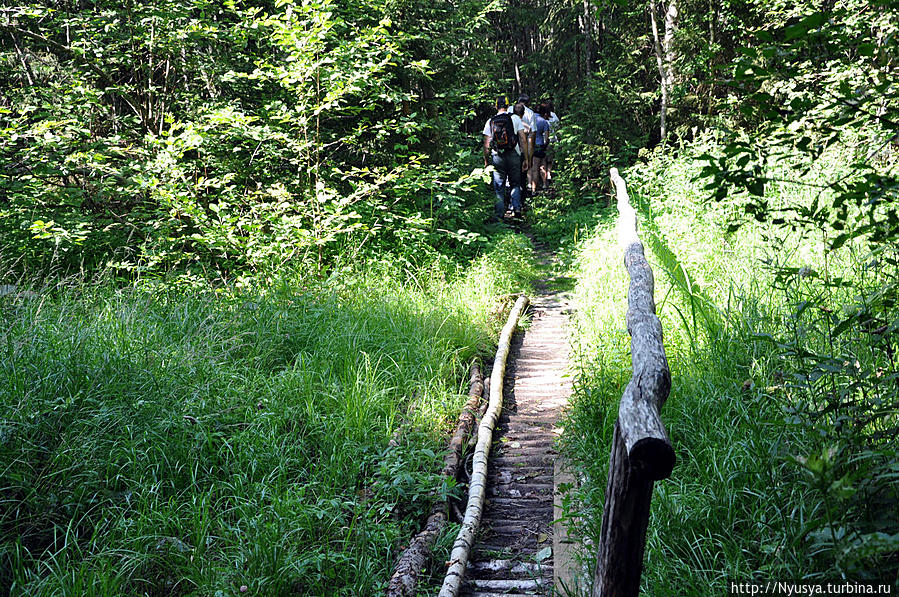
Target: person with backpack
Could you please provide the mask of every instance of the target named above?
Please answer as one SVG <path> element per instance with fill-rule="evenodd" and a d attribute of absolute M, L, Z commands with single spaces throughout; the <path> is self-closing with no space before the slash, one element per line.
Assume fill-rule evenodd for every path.
<path fill-rule="evenodd" d="M 530 156 L 521 150 L 528 147 L 528 139 L 520 118 L 516 115 L 508 112 L 508 104 L 505 97 L 499 97 L 496 102 L 497 113 L 486 122 L 483 133 L 484 166 L 494 165 L 492 180 L 496 198 L 495 209 L 499 218 L 505 214 L 505 187 L 507 179 L 511 188 L 511 207 L 515 217 L 521 217 L 521 185 L 522 171 L 530 168 Z"/>
<path fill-rule="evenodd" d="M 538 188 L 538 183 L 541 188 L 546 185 L 547 177 L 547 167 L 546 163 L 551 131 L 549 121 L 550 113 L 548 108 L 545 104 L 541 104 L 538 108 L 535 118 L 535 142 L 531 167 L 528 173 L 529 183 L 530 189 L 532 194 L 537 192 Z"/>

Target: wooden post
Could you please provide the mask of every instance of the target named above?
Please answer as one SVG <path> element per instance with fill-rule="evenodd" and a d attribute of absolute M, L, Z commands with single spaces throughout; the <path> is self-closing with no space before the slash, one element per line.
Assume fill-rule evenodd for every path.
<path fill-rule="evenodd" d="M 670 374 L 664 349 L 661 325 L 656 313 L 653 295 L 654 279 L 637 232 L 636 213 L 629 201 L 624 180 L 619 175 L 616 168 L 611 168 L 611 175 L 616 191 L 619 214 L 619 240 L 624 251 L 624 262 L 629 274 L 627 325 L 630 334 L 633 370 L 632 377 L 622 396 L 614 432 L 600 542 L 594 574 L 593 597 L 632 597 L 638 595 L 652 492 L 654 481 L 669 477 L 675 462 L 674 452 L 659 414 L 670 390 Z"/>

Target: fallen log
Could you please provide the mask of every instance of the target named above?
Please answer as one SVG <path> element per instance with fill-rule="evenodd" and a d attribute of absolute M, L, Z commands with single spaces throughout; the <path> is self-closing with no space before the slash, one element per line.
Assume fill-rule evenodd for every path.
<path fill-rule="evenodd" d="M 463 457 L 463 452 L 469 437 L 474 429 L 480 401 L 484 391 L 483 377 L 479 365 L 474 361 L 471 366 L 469 393 L 469 399 L 463 407 L 455 432 L 449 444 L 449 451 L 445 458 L 445 465 L 443 471 L 444 477 L 456 477 Z"/>
<path fill-rule="evenodd" d="M 447 518 L 447 502 L 439 502 L 432 507 L 424 529 L 415 536 L 400 557 L 388 585 L 386 596 L 391 597 L 411 597 L 415 595 L 418 578 L 430 558 L 434 543 L 444 528 Z M 483 377 L 476 361 L 471 364 L 470 373 L 469 397 L 461 412 L 457 426 L 449 444 L 449 450 L 444 460 L 443 477 L 456 478 L 463 455 L 463 451 L 474 428 L 475 418 L 484 390 Z"/>
<path fill-rule="evenodd" d="M 502 330 L 490 380 L 490 392 L 489 407 L 478 428 L 478 439 L 474 453 L 473 470 L 469 487 L 468 503 L 463 521 L 452 550 L 448 570 L 438 597 L 456 597 L 459 591 L 476 533 L 478 529 L 483 509 L 487 482 L 487 459 L 492 443 L 493 431 L 502 409 L 504 375 L 506 363 L 510 349 L 511 336 L 528 301 L 526 295 L 518 298 L 509 315 L 507 322 Z"/>
<path fill-rule="evenodd" d="M 480 405 L 477 417 L 478 422 L 483 419 L 484 414 L 489 406 L 489 402 L 485 402 Z M 477 434 L 472 434 L 468 440 L 466 452 L 473 449 L 477 441 Z M 490 380 L 488 377 L 484 382 L 484 395 L 489 397 L 490 385 Z"/>

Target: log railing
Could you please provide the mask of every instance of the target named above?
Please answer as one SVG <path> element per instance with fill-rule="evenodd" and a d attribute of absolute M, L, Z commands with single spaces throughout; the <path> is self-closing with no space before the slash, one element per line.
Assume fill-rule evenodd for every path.
<path fill-rule="evenodd" d="M 629 597 L 638 595 L 653 486 L 655 481 L 670 477 L 675 461 L 675 455 L 659 413 L 670 391 L 670 374 L 664 350 L 661 324 L 656 314 L 653 293 L 654 279 L 637 232 L 636 212 L 630 204 L 625 183 L 616 169 L 612 167 L 611 176 L 616 192 L 619 213 L 618 226 L 619 241 L 624 253 L 624 264 L 630 276 L 628 295 L 627 327 L 631 337 L 632 377 L 623 393 L 614 430 L 599 548 L 594 572 L 593 597 Z"/>

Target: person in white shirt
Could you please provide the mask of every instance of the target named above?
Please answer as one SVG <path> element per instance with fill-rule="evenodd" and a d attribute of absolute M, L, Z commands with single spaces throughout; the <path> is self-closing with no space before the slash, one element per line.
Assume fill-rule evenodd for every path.
<path fill-rule="evenodd" d="M 536 117 L 535 113 L 529 106 L 530 99 L 528 94 L 522 92 L 517 101 L 516 108 L 519 104 L 523 106 L 523 114 L 521 114 L 522 122 L 527 130 L 528 144 L 524 152 L 526 160 L 530 168 L 532 164 L 535 149 L 536 127 Z M 523 181 L 522 198 L 525 199 L 528 194 L 529 189 L 526 177 Z"/>
<path fill-rule="evenodd" d="M 523 159 L 528 165 L 532 164 L 533 158 L 534 140 L 533 140 L 535 129 L 535 122 L 533 119 L 525 120 L 527 107 L 523 103 L 519 102 L 512 107 L 512 112 L 522 120 L 522 127 L 528 140 L 527 146 L 523 150 Z M 523 181 L 523 193 L 526 186 L 527 181 Z"/>
<path fill-rule="evenodd" d="M 523 127 L 522 121 L 517 115 L 507 113 L 508 104 L 505 97 L 499 97 L 496 102 L 497 113 L 486 122 L 483 133 L 484 166 L 494 165 L 493 184 L 496 197 L 495 208 L 498 216 L 502 217 L 505 212 L 505 187 L 507 178 L 511 189 L 511 207 L 515 217 L 521 217 L 521 188 L 522 170 L 530 166 L 529 155 L 523 155 L 522 148 L 528 148 L 528 138 Z"/>
<path fill-rule="evenodd" d="M 536 118 L 535 113 L 529 106 L 530 99 L 528 95 L 523 92 L 518 99 L 518 103 L 524 104 L 524 113 L 521 118 L 523 123 L 528 129 L 528 138 L 529 142 L 527 152 L 528 155 L 532 155 L 536 131 Z"/>

